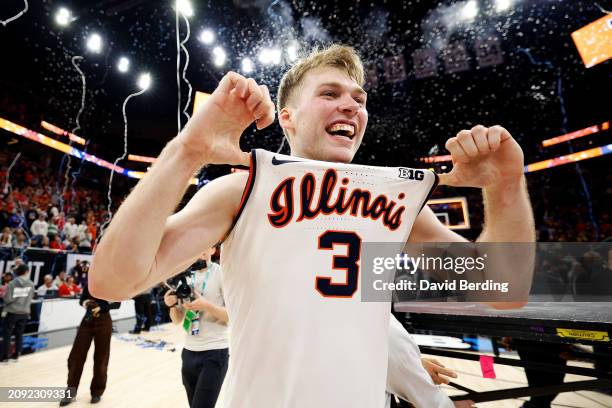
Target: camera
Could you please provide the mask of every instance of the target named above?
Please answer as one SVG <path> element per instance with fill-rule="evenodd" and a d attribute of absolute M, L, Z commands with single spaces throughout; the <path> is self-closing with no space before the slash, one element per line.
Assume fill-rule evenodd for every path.
<path fill-rule="evenodd" d="M 206 268 L 207 264 L 205 260 L 201 260 L 199 259 L 183 272 L 167 280 L 166 279 L 166 284 L 170 289 L 177 297 L 179 303 L 188 303 L 195 299 L 193 295 L 192 287 L 194 283 L 193 281 L 193 272 Z"/>

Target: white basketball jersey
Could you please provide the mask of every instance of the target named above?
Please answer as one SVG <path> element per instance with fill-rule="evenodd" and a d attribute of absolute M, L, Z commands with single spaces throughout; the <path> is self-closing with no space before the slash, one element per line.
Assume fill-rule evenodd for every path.
<path fill-rule="evenodd" d="M 221 263 L 224 274 L 223 286 L 230 325 L 230 362 L 224 386 L 226 407 L 285 408 L 384 407 L 385 399 L 390 304 L 384 302 L 370 303 L 361 301 L 360 259 L 362 242 L 406 242 L 416 217 L 436 183 L 437 177 L 432 171 L 403 168 L 386 168 L 316 161 L 254 149 L 251 158 L 250 174 L 235 225 L 225 240 L 221 252 Z"/>

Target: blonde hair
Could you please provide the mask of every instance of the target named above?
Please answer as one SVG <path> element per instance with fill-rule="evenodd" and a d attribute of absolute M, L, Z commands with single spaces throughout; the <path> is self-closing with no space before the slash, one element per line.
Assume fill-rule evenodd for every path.
<path fill-rule="evenodd" d="M 309 55 L 301 59 L 284 74 L 279 85 L 277 97 L 277 111 L 280 112 L 280 110 L 287 106 L 294 90 L 299 87 L 306 73 L 314 69 L 321 67 L 335 67 L 346 71 L 349 77 L 362 86 L 364 85 L 364 69 L 360 58 L 354 48 L 339 44 L 334 44 L 323 49 L 315 49 L 311 51 Z"/>

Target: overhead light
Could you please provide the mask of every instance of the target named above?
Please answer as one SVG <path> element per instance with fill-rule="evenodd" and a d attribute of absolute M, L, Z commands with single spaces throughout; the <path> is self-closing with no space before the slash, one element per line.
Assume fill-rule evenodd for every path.
<path fill-rule="evenodd" d="M 253 63 L 251 59 L 249 58 L 244 58 L 241 63 L 242 69 L 241 69 L 243 73 L 247 74 L 253 71 Z"/>
<path fill-rule="evenodd" d="M 61 7 L 63 8 L 58 9 L 58 10 L 55 15 L 55 20 L 58 25 L 63 26 L 67 26 L 72 20 L 72 16 L 70 11 L 66 8 Z"/>
<path fill-rule="evenodd" d="M 219 67 L 220 66 L 224 65 L 224 64 L 226 60 L 226 54 L 224 50 L 219 46 L 218 46 L 213 49 L 213 53 L 214 59 L 213 61 L 215 65 Z"/>
<path fill-rule="evenodd" d="M 87 39 L 86 45 L 87 47 L 91 52 L 98 53 L 101 51 L 102 47 L 102 39 L 100 35 L 96 33 L 92 33 Z"/>
<path fill-rule="evenodd" d="M 509 9 L 511 6 L 513 2 L 512 0 L 496 0 L 495 3 L 495 8 L 497 12 L 503 12 Z"/>
<path fill-rule="evenodd" d="M 138 86 L 143 90 L 147 90 L 150 86 L 152 81 L 151 79 L 151 75 L 148 73 L 144 73 L 142 74 L 141 74 L 138 80 Z"/>
<path fill-rule="evenodd" d="M 287 57 L 289 61 L 293 61 L 297 60 L 298 56 L 297 51 L 298 53 L 298 46 L 296 42 L 292 42 L 287 48 Z"/>
<path fill-rule="evenodd" d="M 462 20 L 464 20 L 468 21 L 472 20 L 477 16 L 479 11 L 478 4 L 476 0 L 470 0 L 463 6 L 460 12 L 460 16 Z"/>
<path fill-rule="evenodd" d="M 280 63 L 281 59 L 281 50 L 276 48 L 265 48 L 260 51 L 258 58 L 260 62 L 267 65 L 272 64 L 276 65 Z"/>
<path fill-rule="evenodd" d="M 201 32 L 199 36 L 199 40 L 203 43 L 208 45 L 213 43 L 215 37 L 213 32 L 209 29 L 206 29 Z"/>
<path fill-rule="evenodd" d="M 189 17 L 193 16 L 194 13 L 192 5 L 190 1 L 188 0 L 177 0 L 176 3 L 176 7 L 179 12 L 185 17 Z"/>
<path fill-rule="evenodd" d="M 117 67 L 117 68 L 120 72 L 125 73 L 129 71 L 129 59 L 125 57 L 121 57 L 118 62 Z"/>

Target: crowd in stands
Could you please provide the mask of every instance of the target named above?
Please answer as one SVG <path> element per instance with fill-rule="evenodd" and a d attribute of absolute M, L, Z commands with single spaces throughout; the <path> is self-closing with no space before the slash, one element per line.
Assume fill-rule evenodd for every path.
<path fill-rule="evenodd" d="M 16 162 L 10 173 L 6 186 L 0 192 L 0 247 L 10 247 L 20 249 L 28 247 L 86 253 L 91 252 L 106 214 L 104 195 L 99 191 L 90 190 L 79 186 L 73 189 L 69 182 L 64 190 L 63 184 L 64 176 L 51 166 L 48 157 L 46 162 L 40 163 L 21 157 Z M 0 158 L 0 180 L 6 182 L 9 164 L 7 155 Z"/>
<path fill-rule="evenodd" d="M 70 180 L 65 186 L 64 173 L 49 154 L 38 159 L 21 155 L 8 175 L 8 169 L 15 155 L 0 151 L 0 246 L 18 249 L 35 248 L 72 252 L 88 253 L 92 251 L 107 215 L 106 202 L 106 191 L 86 187 L 77 181 L 74 185 Z M 603 179 L 597 175 L 601 173 L 597 163 L 584 166 L 594 208 L 588 208 L 583 190 L 575 176 L 576 172 L 570 165 L 548 173 L 536 173 L 527 177 L 531 199 L 535 215 L 538 241 L 581 242 L 600 241 L 612 236 L 612 227 L 606 203 L 612 193 L 605 187 L 612 176 Z M 472 229 L 459 232 L 471 240 L 480 234 L 484 221 L 481 193 L 474 189 L 452 189 L 441 187 L 433 197 L 467 196 Z"/>

